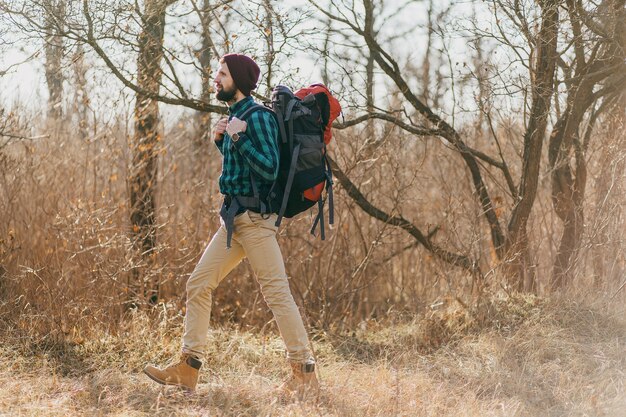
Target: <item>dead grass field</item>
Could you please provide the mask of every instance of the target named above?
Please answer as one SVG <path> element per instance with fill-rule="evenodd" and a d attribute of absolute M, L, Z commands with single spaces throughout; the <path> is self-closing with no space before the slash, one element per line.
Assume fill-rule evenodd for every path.
<path fill-rule="evenodd" d="M 608 308 L 597 303 L 581 303 L 563 300 L 545 300 L 528 296 L 493 299 L 472 315 L 454 307 L 431 312 L 410 322 L 364 324 L 358 331 L 343 335 L 316 334 L 314 342 L 323 389 L 319 403 L 279 403 L 272 390 L 286 375 L 280 339 L 274 334 L 245 332 L 232 328 L 215 329 L 211 332 L 208 355 L 202 370 L 199 388 L 195 394 L 187 394 L 175 388 L 164 388 L 151 381 L 139 371 L 146 362 L 162 363 L 178 353 L 181 318 L 160 321 L 135 312 L 116 336 L 96 332 L 61 343 L 21 336 L 15 331 L 6 333 L 0 352 L 0 414 L 10 416 L 148 415 L 173 416 L 221 415 L 232 416 L 529 416 L 626 416 L 626 325 L 623 308 Z"/>

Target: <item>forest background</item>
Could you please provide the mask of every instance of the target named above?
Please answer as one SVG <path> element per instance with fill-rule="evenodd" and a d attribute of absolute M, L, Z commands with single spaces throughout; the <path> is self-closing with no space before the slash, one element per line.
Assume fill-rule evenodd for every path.
<path fill-rule="evenodd" d="M 477 415 L 505 403 L 502 415 L 549 415 L 589 409 L 609 413 L 624 399 L 626 270 L 625 215 L 626 189 L 626 12 L 624 0 L 357 1 L 123 0 L 4 0 L 0 4 L 0 326 L 7 351 L 21 359 L 55 357 L 50 367 L 76 383 L 76 375 L 89 379 L 94 390 L 85 402 L 70 396 L 70 407 L 100 407 L 102 363 L 111 363 L 116 372 L 136 372 L 144 359 L 174 351 L 184 314 L 185 282 L 218 224 L 220 157 L 210 138 L 210 128 L 227 110 L 213 97 L 212 76 L 220 56 L 233 51 L 253 56 L 263 69 L 256 99 L 266 102 L 276 84 L 297 88 L 316 82 L 327 84 L 342 103 L 343 115 L 335 123 L 330 151 L 335 177 L 335 224 L 324 242 L 308 234 L 314 212 L 286 222 L 278 233 L 293 293 L 323 354 L 343 352 L 356 363 L 385 360 L 380 372 L 406 368 L 400 346 L 443 367 L 442 350 L 473 345 L 463 338 L 497 334 L 520 350 L 518 330 L 540 335 L 549 326 L 539 318 L 570 310 L 566 333 L 595 335 L 612 343 L 610 352 L 581 339 L 581 373 L 564 379 L 575 380 L 591 369 L 617 371 L 571 396 L 552 392 L 547 405 L 533 405 L 536 387 L 523 396 L 519 387 L 487 389 L 490 401 L 473 392 Z M 244 261 L 214 295 L 215 342 L 247 336 L 265 353 L 267 337 L 275 342 L 276 330 L 248 264 Z M 214 408 L 224 414 L 236 402 L 238 413 L 285 413 L 285 408 L 248 408 L 241 395 L 194 406 Z M 404 414 L 394 390 L 369 403 L 369 412 Z M 467 390 L 442 395 L 459 403 L 440 403 L 442 415 L 467 402 Z M 390 326 L 407 326 L 408 338 L 385 336 L 379 345 L 370 341 Z M 237 356 L 214 362 L 216 369 L 236 367 L 258 359 Z M 323 413 L 363 414 L 362 406 L 346 409 L 327 399 Z M 592 365 L 584 349 L 590 348 L 611 363 L 605 368 Z M 139 408 L 154 411 L 154 397 L 146 386 Z M 184 399 L 175 398 L 169 411 L 189 412 Z M 139 333 L 151 348 L 124 344 Z M 124 355 L 132 355 L 131 365 L 115 368 Z M 413 405 L 406 410 L 427 415 L 427 410 Z M 118 346 L 116 359 L 105 345 Z M 87 341 L 108 340 L 94 347 Z"/>

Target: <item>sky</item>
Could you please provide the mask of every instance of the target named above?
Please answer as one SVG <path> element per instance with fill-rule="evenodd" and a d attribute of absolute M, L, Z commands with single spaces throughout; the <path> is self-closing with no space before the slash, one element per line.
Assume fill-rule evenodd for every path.
<path fill-rule="evenodd" d="M 34 38 L 22 43 L 20 47 L 7 46 L 17 38 L 4 34 L 0 60 L 0 71 L 12 68 L 0 78 L 0 104 L 9 108 L 19 105 L 35 112 L 42 110 L 47 99 L 47 91 L 42 64 L 43 46 L 42 41 Z M 405 35 L 393 41 L 390 52 L 402 62 L 410 62 L 414 65 L 422 62 L 426 41 L 424 26 L 426 22 L 427 2 L 416 2 L 383 26 L 380 32 L 404 31 Z M 97 70 L 104 68 L 101 61 L 91 53 L 88 62 L 94 67 L 89 71 L 91 88 L 90 95 L 94 108 L 120 110 L 120 105 L 129 115 L 132 108 L 132 91 L 123 89 L 121 83 L 107 71 Z M 321 82 L 321 60 L 315 60 L 309 51 L 291 48 L 288 60 L 282 66 L 296 73 L 299 80 L 304 83 Z M 450 38 L 448 45 L 452 59 L 450 65 L 457 70 L 469 53 L 466 39 Z M 251 35 L 244 32 L 232 39 L 233 48 L 263 50 L 263 45 Z M 193 19 L 180 24 L 170 20 L 167 24 L 172 36 L 166 39 L 173 39 L 177 36 L 185 36 L 185 25 L 194 25 Z M 388 80 L 384 77 L 379 77 L 376 86 L 376 96 L 383 100 L 387 92 Z M 472 5 L 468 2 L 458 2 L 453 11 L 460 17 L 470 15 Z M 381 20 L 393 13 L 402 1 L 387 1 L 381 15 L 376 17 Z M 174 119 L 184 110 L 167 106 L 161 106 L 164 117 Z M 183 71 L 183 82 L 198 89 L 199 84 L 197 76 L 192 76 L 189 71 Z M 306 1 L 300 0 L 299 4 L 295 2 L 288 2 L 293 15 L 294 8 L 301 7 Z M 38 54 L 38 57 L 24 64 L 16 65 L 32 54 Z M 305 25 L 313 26 L 317 24 L 310 18 Z M 486 20 L 491 16 L 485 12 L 480 19 Z M 452 103 L 453 97 L 449 96 L 448 100 Z M 450 103 L 448 112 L 454 107 Z M 441 2 L 435 2 L 441 8 Z M 125 59 L 132 55 L 125 54 Z"/>

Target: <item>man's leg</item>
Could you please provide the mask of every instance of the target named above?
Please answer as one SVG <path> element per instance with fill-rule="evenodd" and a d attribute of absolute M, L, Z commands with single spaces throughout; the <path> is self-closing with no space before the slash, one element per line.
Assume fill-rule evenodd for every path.
<path fill-rule="evenodd" d="M 277 215 L 273 215 L 268 219 L 263 219 L 259 213 L 247 212 L 237 219 L 234 240 L 240 243 L 256 275 L 264 298 L 274 316 L 287 350 L 288 359 L 293 362 L 304 363 L 311 358 L 306 331 L 299 311 L 291 293 L 282 255 L 276 237 L 276 228 L 274 224 Z"/>
<path fill-rule="evenodd" d="M 223 279 L 235 268 L 244 256 L 243 247 L 236 241 L 232 242 L 231 248 L 226 248 L 226 231 L 223 224 L 218 230 L 205 250 L 200 260 L 191 275 L 186 285 L 187 295 L 185 321 L 185 327 L 183 335 L 183 352 L 201 357 L 204 351 L 209 324 L 212 305 L 212 293 Z"/>
<path fill-rule="evenodd" d="M 183 337 L 183 352 L 179 361 L 163 369 L 150 365 L 144 367 L 144 373 L 157 382 L 168 385 L 177 385 L 191 390 L 195 389 L 201 364 L 200 359 L 204 351 L 209 324 L 212 301 L 212 292 L 233 268 L 239 263 L 243 256 L 243 248 L 234 241 L 230 249 L 226 248 L 226 232 L 223 225 L 213 237 L 202 256 L 187 283 L 187 300 L 185 320 L 185 329 Z"/>
<path fill-rule="evenodd" d="M 277 216 L 273 215 L 266 219 L 260 215 L 249 211 L 246 217 L 240 216 L 236 237 L 243 248 L 257 277 L 263 295 L 274 316 L 282 337 L 285 343 L 292 373 L 291 377 L 279 387 L 279 395 L 287 398 L 297 398 L 301 400 L 318 397 L 319 391 L 319 385 L 315 372 L 315 364 L 308 346 L 308 339 L 301 316 L 290 291 L 282 255 L 276 239 L 276 229 L 275 223 Z"/>

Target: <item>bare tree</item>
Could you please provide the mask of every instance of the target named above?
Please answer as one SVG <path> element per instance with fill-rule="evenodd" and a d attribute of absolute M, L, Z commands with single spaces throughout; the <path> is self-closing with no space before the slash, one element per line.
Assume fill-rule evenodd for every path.
<path fill-rule="evenodd" d="M 623 230 L 626 223 L 626 217 L 623 209 L 626 192 L 626 125 L 626 93 L 622 92 L 621 96 L 616 98 L 614 103 L 603 114 L 599 116 L 594 124 L 593 135 L 597 135 L 604 143 L 599 148 L 599 154 L 589 161 L 591 167 L 596 166 L 600 167 L 598 175 L 590 182 L 595 194 L 592 205 L 593 209 L 585 227 L 588 235 L 591 249 L 595 289 L 600 290 L 603 283 L 608 289 L 614 285 L 618 286 L 618 290 L 613 294 L 613 298 L 624 289 L 626 266 L 624 253 L 625 247 L 618 245 L 623 239 Z"/>
<path fill-rule="evenodd" d="M 272 5 L 271 0 L 263 0 L 263 8 L 265 16 L 263 27 L 261 28 L 265 42 L 266 51 L 265 52 L 265 59 L 264 59 L 267 70 L 265 77 L 266 87 L 266 94 L 269 95 L 273 87 L 273 72 L 274 62 L 276 58 L 276 54 L 274 36 L 276 14 Z"/>
<path fill-rule="evenodd" d="M 215 7 L 211 4 L 210 0 L 204 0 L 202 5 L 198 6 L 194 0 L 192 3 L 201 23 L 201 46 L 196 52 L 198 58 L 202 83 L 201 100 L 210 104 L 211 96 L 211 63 L 213 58 L 218 54 L 215 46 L 211 32 L 212 23 L 215 19 Z M 196 114 L 197 131 L 196 138 L 197 136 L 196 145 L 198 150 L 202 149 L 204 144 L 210 133 L 211 119 L 211 112 L 199 111 Z"/>
<path fill-rule="evenodd" d="M 586 155 L 596 121 L 624 92 L 626 85 L 626 32 L 623 23 L 626 18 L 625 1 L 606 0 L 589 13 L 584 9 L 582 3 L 571 0 L 566 0 L 567 8 L 572 31 L 573 55 L 572 62 L 560 61 L 565 78 L 564 82 L 567 92 L 566 107 L 552 129 L 549 147 L 549 161 L 552 177 L 552 201 L 556 213 L 563 223 L 563 230 L 551 280 L 551 287 L 556 288 L 563 286 L 579 247 L 584 228 L 584 216 L 583 205 L 587 178 Z M 585 130 L 582 126 L 586 115 L 588 122 Z M 601 103 L 594 108 L 594 103 Z"/>
<path fill-rule="evenodd" d="M 520 18 L 523 33 L 531 50 L 530 77 L 530 108 L 527 125 L 523 138 L 523 148 L 519 186 L 515 184 L 502 154 L 497 159 L 468 146 L 460 133 L 422 101 L 412 89 L 397 62 L 379 40 L 374 23 L 375 1 L 365 0 L 361 4 L 363 13 L 357 13 L 355 8 L 334 12 L 312 1 L 310 3 L 329 19 L 349 29 L 363 40 L 376 63 L 394 83 L 405 99 L 422 118 L 426 126 L 402 121 L 401 117 L 374 112 L 370 104 L 366 110 L 368 114 L 336 127 L 349 127 L 359 122 L 376 118 L 391 121 L 408 132 L 421 136 L 434 135 L 444 138 L 458 151 L 465 163 L 484 217 L 490 229 L 491 241 L 499 258 L 507 263 L 512 285 L 515 289 L 537 291 L 537 284 L 529 249 L 527 226 L 537 193 L 543 143 L 551 110 L 551 101 L 555 91 L 555 70 L 558 62 L 563 61 L 557 52 L 561 26 L 559 11 L 563 2 L 543 0 L 536 2 L 540 12 L 537 20 L 538 32 L 533 34 L 527 21 Z M 496 168 L 504 175 L 512 198 L 511 214 L 505 233 L 496 214 L 482 173 L 489 168 Z M 368 203 L 336 165 L 335 168 L 339 179 L 348 190 L 356 190 L 348 193 L 369 213 L 380 220 L 388 222 L 394 217 Z M 494 2 L 512 19 L 523 15 L 519 3 Z M 455 262 L 464 257 L 451 256 L 439 248 L 435 253 L 443 259 Z M 404 219 L 391 222 L 408 230 L 416 227 Z M 458 265 L 476 265 L 470 259 Z M 431 251 L 435 246 L 431 243 L 424 243 Z M 366 66 L 367 74 L 371 73 L 371 63 Z M 372 100 L 368 93 L 368 104 Z"/>
<path fill-rule="evenodd" d="M 63 85 L 64 78 L 62 69 L 62 63 L 64 51 L 64 39 L 62 36 L 62 30 L 65 20 L 65 13 L 66 5 L 65 0 L 45 0 L 43 4 L 44 8 L 45 50 L 46 59 L 45 66 L 45 75 L 48 88 L 49 97 L 48 102 L 48 117 L 52 120 L 60 120 L 62 113 Z"/>
<path fill-rule="evenodd" d="M 89 109 L 90 107 L 87 80 L 87 66 L 84 55 L 84 48 L 82 44 L 78 44 L 73 59 L 73 68 L 74 74 L 73 81 L 75 85 L 74 92 L 74 98 L 73 102 L 74 112 L 77 117 L 77 121 L 79 136 L 81 140 L 87 139 L 89 135 L 88 129 L 89 125 Z"/>
<path fill-rule="evenodd" d="M 144 11 L 141 16 L 142 30 L 138 38 L 137 77 L 137 85 L 140 91 L 137 92 L 134 114 L 135 126 L 133 139 L 131 143 L 132 159 L 128 182 L 130 197 L 130 211 L 131 231 L 135 248 L 145 257 L 149 257 L 156 247 L 156 199 L 158 156 L 160 151 L 162 138 L 159 126 L 159 109 L 157 100 L 143 93 L 144 91 L 158 93 L 162 75 L 161 64 L 163 57 L 163 41 L 165 25 L 166 8 L 175 1 L 169 0 L 147 0 L 144 6 Z M 143 294 L 147 295 L 146 291 L 153 291 L 153 288 L 144 289 Z"/>
<path fill-rule="evenodd" d="M 458 151 L 469 170 L 471 179 L 491 232 L 491 238 L 499 255 L 504 257 L 505 241 L 505 236 L 494 210 L 493 204 L 478 163 L 479 158 L 483 161 L 502 170 L 506 169 L 504 164 L 486 155 L 467 146 L 459 133 L 449 124 L 418 98 L 416 93 L 410 87 L 397 62 L 378 41 L 376 34 L 366 30 L 367 26 L 361 27 L 358 21 L 349 21 L 346 14 L 335 14 L 318 6 L 313 2 L 314 6 L 329 18 L 346 26 L 363 39 L 376 62 L 385 73 L 395 84 L 406 100 L 423 119 L 427 123 L 433 127 L 428 127 L 402 122 L 398 116 L 375 114 L 356 119 L 348 125 L 371 118 L 383 118 L 398 124 L 402 128 L 411 133 L 422 136 L 429 136 L 433 135 L 443 137 Z M 461 255 L 450 256 L 448 252 L 429 242 L 425 247 L 432 249 L 438 248 L 433 253 L 444 260 L 467 259 L 459 263 L 453 262 L 470 270 L 475 269 L 477 264 Z M 374 3 L 370 0 L 363 0 L 364 22 L 372 18 L 374 11 Z M 425 234 L 419 231 L 420 241 L 426 242 Z M 407 227 L 420 231 L 415 225 L 408 222 Z M 388 216 L 380 216 L 379 219 L 384 220 Z"/>
<path fill-rule="evenodd" d="M 537 193 L 542 147 L 547 126 L 551 100 L 554 90 L 554 74 L 556 66 L 559 22 L 559 1 L 549 0 L 541 0 L 537 2 L 541 8 L 541 27 L 535 41 L 536 49 L 533 54 L 535 61 L 531 70 L 531 86 L 532 102 L 527 129 L 524 135 L 524 150 L 522 162 L 522 171 L 519 188 L 516 194 L 516 200 L 508 227 L 507 251 L 512 260 L 512 265 L 515 270 L 513 285 L 519 289 L 536 290 L 536 279 L 529 264 L 527 224 Z M 530 272 L 530 276 L 525 275 Z"/>
<path fill-rule="evenodd" d="M 538 0 L 533 2 L 492 1 L 495 30 L 485 32 L 496 45 L 516 52 L 524 74 L 520 76 L 518 98 L 522 98 L 524 114 L 513 118 L 518 125 L 511 145 L 498 137 L 499 128 L 488 94 L 494 94 L 478 73 L 478 130 L 456 122 L 457 109 L 446 115 L 446 102 L 441 92 L 464 93 L 469 77 L 452 86 L 456 72 L 452 67 L 453 53 L 446 49 L 444 26 L 453 20 L 446 5 L 438 15 L 434 2 L 430 2 L 425 53 L 420 69 L 402 61 L 403 52 L 413 59 L 413 52 L 394 48 L 394 40 L 413 41 L 414 27 L 405 32 L 393 26 L 394 17 L 402 16 L 404 6 L 419 2 L 408 1 L 392 11 L 382 1 L 336 2 L 324 4 L 310 0 L 325 29 L 320 37 L 302 36 L 321 31 L 299 26 L 301 19 L 288 20 L 279 3 L 263 0 L 255 2 L 213 1 L 178 3 L 169 11 L 179 24 L 192 15 L 199 17 L 200 29 L 174 39 L 165 36 L 165 9 L 172 1 L 146 1 L 142 7 L 123 1 L 114 6 L 98 0 L 69 4 L 64 23 L 53 19 L 50 27 L 43 24 L 34 9 L 6 0 L 0 4 L 11 16 L 21 16 L 31 31 L 50 33 L 84 46 L 87 53 L 94 53 L 112 75 L 137 95 L 132 143 L 132 168 L 128 178 L 132 231 L 138 250 L 148 256 L 156 246 L 155 196 L 158 158 L 161 142 L 159 103 L 179 105 L 196 111 L 198 139 L 207 132 L 211 113 L 224 113 L 226 108 L 210 103 L 210 62 L 242 39 L 254 39 L 262 47 L 258 50 L 239 42 L 237 52 L 256 54 L 265 76 L 262 82 L 268 89 L 285 74 L 284 63 L 295 47 L 319 42 L 324 65 L 322 75 L 327 83 L 340 80 L 356 99 L 349 102 L 354 119 L 335 123 L 337 128 L 349 129 L 363 123 L 367 129 L 358 133 L 368 140 L 379 141 L 400 132 L 403 138 L 434 142 L 456 152 L 449 168 L 460 174 L 456 187 L 477 211 L 480 244 L 489 245 L 495 254 L 487 268 L 491 269 L 505 264 L 513 288 L 536 291 L 535 260 L 528 234 L 529 223 L 538 192 L 545 136 L 552 116 L 556 118 L 548 151 L 556 206 L 567 221 L 569 236 L 580 236 L 581 218 L 564 209 L 568 193 L 581 195 L 584 173 L 585 138 L 591 135 L 593 125 L 621 89 L 620 45 L 612 40 L 619 31 L 597 17 L 600 10 L 622 10 L 623 0 L 606 0 L 600 8 L 581 1 Z M 352 168 L 339 159 L 334 166 L 338 179 L 354 202 L 374 218 L 399 227 L 439 259 L 480 275 L 479 266 L 487 264 L 464 237 L 443 242 L 432 234 L 431 223 L 407 217 L 398 198 L 389 204 L 367 198 L 367 183 L 352 176 Z M 491 66 L 482 38 L 476 37 L 467 42 L 476 52 L 466 60 L 481 73 Z M 563 246 L 559 269 L 566 270 L 576 251 Z M 353 159 L 377 158 L 379 150 L 375 145 L 365 153 L 360 148 Z M 499 32 L 503 21 L 512 22 L 514 40 Z M 437 69 L 436 54 L 448 59 L 447 68 Z M 196 70 L 193 83 L 180 68 Z M 181 48 L 172 48 L 167 42 L 189 42 Z M 382 79 L 389 96 L 378 94 Z M 506 77 L 506 71 L 493 70 L 493 76 Z M 331 64 L 339 67 L 340 75 L 328 70 Z M 509 101 L 510 90 L 506 89 L 500 99 Z M 567 100 L 558 100 L 563 90 L 568 94 Z M 204 148 L 203 140 L 198 140 L 196 151 Z M 493 145 L 493 155 L 481 148 Z M 137 53 L 135 64 L 126 58 Z M 38 0 L 39 10 L 48 3 Z M 385 172 L 376 171 L 378 181 Z M 387 99 L 387 109 L 379 105 Z M 188 48 L 189 56 L 180 53 Z"/>

